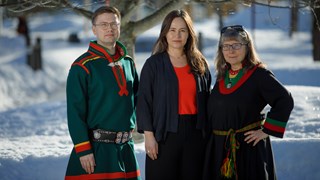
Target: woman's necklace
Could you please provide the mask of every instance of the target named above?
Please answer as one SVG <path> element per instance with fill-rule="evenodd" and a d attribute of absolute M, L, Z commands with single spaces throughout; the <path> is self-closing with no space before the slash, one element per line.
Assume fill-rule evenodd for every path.
<path fill-rule="evenodd" d="M 231 88 L 232 85 L 231 78 L 227 78 L 229 79 L 228 85 L 227 83 L 227 87 L 228 89 Z"/>
<path fill-rule="evenodd" d="M 236 70 L 232 70 L 230 67 L 229 71 L 230 75 L 234 75 L 238 74 L 241 69 Z"/>
<path fill-rule="evenodd" d="M 238 71 L 237 73 L 233 75 L 231 72 L 232 71 L 231 69 L 227 71 L 226 77 L 226 81 L 227 83 L 225 84 L 228 89 L 232 87 L 233 85 L 237 83 L 242 76 L 243 74 L 242 68 L 236 71 Z"/>

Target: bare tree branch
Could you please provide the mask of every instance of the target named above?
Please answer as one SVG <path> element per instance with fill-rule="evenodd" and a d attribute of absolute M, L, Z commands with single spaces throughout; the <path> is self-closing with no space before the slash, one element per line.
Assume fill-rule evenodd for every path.
<path fill-rule="evenodd" d="M 144 0 L 134 0 L 130 1 L 115 1 L 113 4 L 113 6 L 117 7 L 121 7 L 120 11 L 125 9 L 125 12 L 122 12 L 122 16 L 121 21 L 122 25 L 128 23 L 131 19 L 132 17 L 143 4 L 144 2 Z"/>
<path fill-rule="evenodd" d="M 312 14 L 313 12 L 314 20 L 316 23 L 317 28 L 320 32 L 320 27 L 319 20 L 317 16 L 317 13 L 315 11 L 317 10 L 314 10 L 320 8 L 320 0 L 316 0 L 314 3 L 314 6 L 312 6 L 317 8 L 311 8 Z"/>
<path fill-rule="evenodd" d="M 78 6 L 76 6 L 72 4 L 67 0 L 60 0 L 61 2 L 60 6 L 62 7 L 66 7 L 71 9 L 75 12 L 84 16 L 89 19 L 91 19 L 92 13 L 91 11 L 85 9 Z"/>
<path fill-rule="evenodd" d="M 286 6 L 276 5 L 270 4 L 273 2 L 269 0 L 267 3 L 263 3 L 255 1 L 252 2 L 252 3 L 263 6 L 267 6 L 273 8 L 281 8 L 288 9 L 292 8 L 292 6 L 293 2 L 289 3 L 290 4 Z M 308 0 L 294 0 L 296 1 L 295 4 L 296 4 L 298 8 L 305 8 L 309 6 L 310 6 L 310 4 Z"/>
<path fill-rule="evenodd" d="M 171 10 L 176 9 L 182 8 L 185 2 L 184 0 L 174 0 L 176 1 L 171 1 L 165 5 L 160 9 L 154 13 L 134 23 L 135 26 L 134 27 L 132 33 L 135 36 L 142 33 L 148 29 L 149 29 L 159 23 Z"/>

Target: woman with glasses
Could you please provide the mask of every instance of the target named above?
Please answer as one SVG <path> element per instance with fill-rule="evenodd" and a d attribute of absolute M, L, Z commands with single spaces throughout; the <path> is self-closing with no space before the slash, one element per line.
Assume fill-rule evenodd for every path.
<path fill-rule="evenodd" d="M 276 173 L 269 134 L 271 136 L 282 138 L 284 134 L 285 128 L 294 105 L 292 96 L 288 91 L 274 76 L 259 59 L 254 47 L 252 40 L 247 31 L 240 25 L 235 26 L 230 26 L 222 28 L 217 55 L 215 60 L 216 76 L 216 82 L 208 100 L 208 117 L 211 130 L 210 138 L 207 146 L 206 153 L 204 175 L 204 180 L 221 179 L 236 179 L 247 180 L 276 179 Z M 266 118 L 262 113 L 263 109 L 269 109 Z M 265 108 L 268 104 L 270 108 Z"/>
<path fill-rule="evenodd" d="M 206 60 L 197 47 L 197 38 L 193 27 L 191 18 L 185 10 L 174 10 L 167 15 L 162 24 L 160 35 L 154 47 L 153 55 L 146 60 L 141 72 L 137 106 L 137 126 L 139 132 L 144 133 L 145 137 L 146 158 L 145 171 L 146 180 L 192 180 L 201 179 L 202 175 L 206 140 L 204 136 L 206 125 L 206 106 L 210 88 L 211 81 L 211 77 Z"/>

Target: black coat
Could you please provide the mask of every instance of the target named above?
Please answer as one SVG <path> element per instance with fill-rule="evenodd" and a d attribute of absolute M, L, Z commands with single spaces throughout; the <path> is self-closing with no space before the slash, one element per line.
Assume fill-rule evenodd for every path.
<path fill-rule="evenodd" d="M 142 133 L 145 131 L 153 131 L 157 141 L 165 139 L 167 132 L 177 132 L 178 128 L 178 79 L 175 73 L 174 68 L 170 61 L 169 56 L 166 51 L 152 56 L 146 60 L 141 72 L 136 113 L 137 113 L 137 126 L 138 132 Z M 197 93 L 197 108 L 198 112 L 197 117 L 197 129 L 203 130 L 204 133 L 207 126 L 206 109 L 207 99 L 209 95 L 211 83 L 211 75 L 208 69 L 205 74 L 202 76 L 195 74 L 194 75 L 196 81 Z"/>

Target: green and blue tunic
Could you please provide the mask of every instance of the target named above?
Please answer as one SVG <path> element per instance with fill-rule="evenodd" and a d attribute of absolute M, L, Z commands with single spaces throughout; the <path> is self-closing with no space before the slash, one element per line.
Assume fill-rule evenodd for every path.
<path fill-rule="evenodd" d="M 95 41 L 91 41 L 89 47 L 88 51 L 75 60 L 70 69 L 67 81 L 67 104 L 68 126 L 71 138 L 74 145 L 69 161 L 65 179 L 140 179 L 140 172 L 135 155 L 133 139 L 123 144 L 94 142 L 90 140 L 89 130 L 96 129 L 101 129 L 114 132 L 127 131 L 132 131 L 135 127 L 136 116 L 135 115 L 135 102 L 138 85 L 138 77 L 134 62 L 127 54 L 125 47 L 119 42 L 116 43 L 116 57 L 109 54 L 107 49 L 100 45 Z M 96 165 L 93 174 L 87 174 L 81 165 L 79 158 L 90 153 L 94 154 Z"/>

